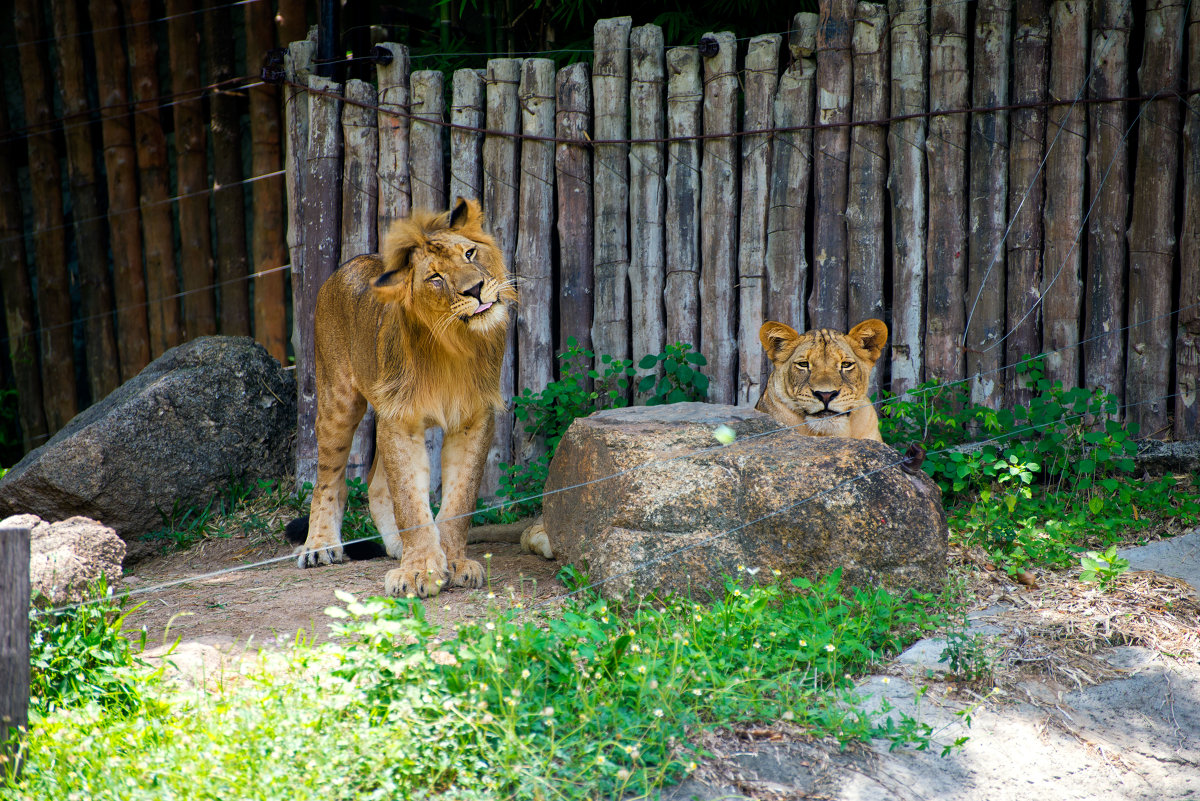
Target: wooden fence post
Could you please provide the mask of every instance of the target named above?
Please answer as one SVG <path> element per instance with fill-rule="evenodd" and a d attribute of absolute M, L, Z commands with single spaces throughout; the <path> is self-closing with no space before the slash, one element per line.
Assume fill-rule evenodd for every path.
<path fill-rule="evenodd" d="M 820 0 L 820 21 L 817 34 L 817 127 L 814 139 L 814 279 L 808 305 L 811 326 L 847 331 L 846 247 L 847 243 L 845 212 L 847 201 L 850 128 L 845 125 L 851 121 L 852 77 L 851 45 L 855 0 Z"/>
<path fill-rule="evenodd" d="M 315 484 L 317 474 L 315 356 L 313 323 L 317 293 L 324 280 L 336 269 L 340 252 L 338 248 L 341 206 L 341 162 L 343 146 L 340 118 L 342 100 L 335 96 L 342 90 L 339 84 L 318 76 L 308 76 L 308 86 L 312 91 L 300 97 L 300 102 L 307 102 L 307 154 L 301 162 L 305 175 L 304 196 L 289 199 L 291 203 L 303 206 L 303 266 L 299 274 L 293 271 L 293 310 L 298 342 L 295 348 L 298 399 L 297 458 L 296 481 L 301 488 L 306 481 Z"/>
<path fill-rule="evenodd" d="M 552 380 L 554 372 L 552 320 L 554 292 L 552 262 L 554 143 L 526 138 L 521 142 L 519 194 L 519 230 L 512 272 L 519 278 L 520 304 L 516 322 L 518 341 L 518 386 L 539 392 Z M 532 58 L 524 60 L 519 92 L 523 133 L 530 136 L 553 137 L 555 128 L 555 110 L 554 97 L 555 71 L 553 60 Z M 532 440 L 522 431 L 514 439 L 518 450 L 514 457 L 525 464 L 543 450 L 541 443 Z"/>
<path fill-rule="evenodd" d="M 663 297 L 665 273 L 664 234 L 665 212 L 664 179 L 664 144 L 660 142 L 645 142 L 629 146 L 629 261 L 628 268 L 630 295 L 631 358 L 638 359 L 647 354 L 659 354 L 663 349 L 665 330 Z M 657 25 L 644 25 L 630 31 L 630 139 L 662 139 L 664 134 L 663 104 L 665 71 L 663 33 Z"/>
<path fill-rule="evenodd" d="M 965 322 L 965 294 L 968 245 L 966 157 L 968 116 L 964 114 L 933 115 L 929 120 L 926 147 L 928 182 L 928 228 L 926 252 L 926 328 L 924 351 L 927 378 L 954 381 L 965 377 L 965 359 L 962 347 Z M 969 104 L 968 17 L 966 4 L 942 2 L 930 10 L 929 106 L 930 112 L 949 111 L 964 108 Z"/>
<path fill-rule="evenodd" d="M 29 573 L 30 555 L 30 528 L 4 527 L 0 529 L 0 776 L 8 773 L 6 762 L 15 756 L 3 747 L 12 729 L 24 729 L 28 723 L 28 704 L 30 688 L 30 650 L 29 631 L 30 585 Z"/>
<path fill-rule="evenodd" d="M 19 0 L 13 15 L 24 98 L 25 122 L 32 129 L 27 139 L 29 173 L 38 177 L 31 186 L 36 271 L 38 291 L 36 298 L 40 330 L 43 397 L 49 433 L 55 433 L 77 413 L 73 328 L 66 255 L 60 166 L 53 135 L 53 93 L 49 78 L 42 3 L 34 0 Z"/>
<path fill-rule="evenodd" d="M 391 64 L 377 66 L 378 88 L 379 161 L 378 170 L 379 201 L 378 206 L 378 240 L 382 242 L 391 223 L 409 215 L 411 210 L 411 191 L 409 158 L 410 142 L 410 122 L 407 116 L 410 111 L 409 78 L 409 55 L 407 46 L 385 42 L 382 46 L 392 54 Z"/>
<path fill-rule="evenodd" d="M 1200 402 L 1197 394 L 1200 382 L 1200 116 L 1189 110 L 1185 113 L 1183 162 L 1184 194 L 1183 221 L 1180 246 L 1181 284 L 1178 302 L 1181 310 L 1177 321 L 1176 362 L 1175 436 L 1179 439 L 1200 437 Z M 1187 88 L 1192 91 L 1200 89 L 1200 3 L 1191 3 L 1188 27 Z"/>
<path fill-rule="evenodd" d="M 251 192 L 253 228 L 251 251 L 252 272 L 256 273 L 254 284 L 253 330 L 255 337 L 280 364 L 287 364 L 285 274 L 281 269 L 287 262 L 284 228 L 281 224 L 285 217 L 283 181 L 278 178 L 260 179 L 254 182 Z M 265 84 L 248 89 L 251 136 L 251 173 L 256 178 L 278 171 L 281 165 L 280 91 L 278 86 Z M 245 20 L 247 60 L 250 71 L 262 66 L 263 57 L 275 44 L 270 4 L 258 2 L 245 5 Z"/>
<path fill-rule="evenodd" d="M 739 85 L 737 71 L 737 40 L 732 32 L 706 33 L 701 41 L 704 71 L 703 134 L 713 137 L 702 140 L 701 210 L 700 341 L 698 348 L 707 358 L 710 381 L 708 400 L 729 405 L 735 402 L 735 372 L 737 365 L 737 322 L 734 315 L 738 233 L 737 204 L 738 182 L 737 101 Z"/>
<path fill-rule="evenodd" d="M 151 358 L 150 332 L 148 322 L 146 283 L 142 262 L 143 254 L 139 222 L 137 159 L 133 135 L 128 91 L 129 71 L 125 47 L 122 41 L 120 11 L 117 3 L 88 3 L 95 52 L 106 55 L 94 61 L 101 121 L 101 135 L 107 176 L 109 237 L 112 250 L 112 276 L 116 310 L 116 340 L 121 381 L 129 380 L 148 364 Z"/>
<path fill-rule="evenodd" d="M 444 140 L 446 129 L 442 124 L 445 110 L 444 93 L 444 76 L 440 71 L 420 70 L 412 73 L 410 77 L 412 113 L 410 136 L 411 193 L 413 207 L 437 211 L 446 210 L 447 204 L 444 159 Z"/>
<path fill-rule="evenodd" d="M 197 27 L 190 3 L 180 0 L 166 0 L 171 90 L 175 96 L 172 107 L 174 123 L 180 242 L 180 274 L 182 281 L 182 302 L 185 339 L 217 333 L 213 255 L 209 204 L 211 197 L 208 168 L 206 125 L 203 116 L 203 98 L 199 91 L 201 84 Z"/>
<path fill-rule="evenodd" d="M 766 284 L 765 263 L 772 141 L 770 133 L 742 137 L 740 147 L 742 162 L 740 227 L 738 245 L 738 294 L 739 306 L 738 337 L 739 343 L 736 400 L 738 405 L 751 406 L 757 402 L 770 364 L 764 351 L 755 345 L 764 320 Z M 745 59 L 743 130 L 763 130 L 772 127 L 774 97 L 778 83 L 777 73 L 781 38 L 777 33 L 751 38 Z"/>
<path fill-rule="evenodd" d="M 630 358 L 629 326 L 630 320 L 627 286 L 629 262 L 629 146 L 625 144 L 594 145 L 593 169 L 594 179 L 594 311 L 592 340 L 595 352 L 619 359 Z M 630 57 L 629 46 L 631 17 L 599 20 L 594 27 L 595 51 L 592 78 L 595 113 L 593 140 L 622 140 L 628 138 Z"/>
<path fill-rule="evenodd" d="M 999 345 L 1005 323 L 1005 255 L 1004 242 L 1008 187 L 1008 111 L 988 111 L 972 113 L 970 135 L 970 212 L 967 301 L 967 329 L 964 340 L 967 351 L 967 374 L 972 377 L 971 399 L 978 404 L 997 409 L 1003 396 L 1003 372 L 997 372 L 1003 361 L 1003 348 Z M 1009 96 L 1009 60 L 1011 36 L 1011 9 L 1009 0 L 980 0 L 976 17 L 974 56 L 973 105 L 978 108 L 989 108 L 1007 104 Z"/>
<path fill-rule="evenodd" d="M 925 332 L 925 305 L 928 181 L 925 161 L 927 121 L 922 117 L 893 122 L 889 127 L 888 153 L 891 160 L 889 179 L 893 212 L 893 303 L 890 345 L 891 392 L 900 393 L 911 389 L 922 380 L 924 369 L 922 346 Z M 928 108 L 926 75 L 928 55 L 928 32 L 925 0 L 893 0 L 889 7 L 893 13 L 891 28 L 891 115 L 923 114 Z M 859 321 L 851 318 L 850 325 Z"/>
<path fill-rule="evenodd" d="M 515 137 L 503 135 L 520 133 L 520 114 L 518 92 L 521 67 L 521 59 L 493 59 L 488 61 L 486 77 L 486 128 L 497 133 L 485 135 L 483 147 L 483 208 L 490 230 L 504 256 L 505 263 L 511 271 L 515 252 L 518 215 L 518 147 Z M 482 496 L 494 496 L 498 487 L 500 463 L 512 462 L 514 431 L 513 415 L 509 410 L 497 412 L 495 437 L 489 453 L 480 492 Z M 517 320 L 510 318 L 505 358 L 501 372 L 501 395 L 507 400 L 515 394 L 516 336 Z"/>
<path fill-rule="evenodd" d="M 451 204 L 457 198 L 480 199 L 483 193 L 482 168 L 482 148 L 483 134 L 451 128 L 450 135 L 451 165 L 450 172 L 450 185 L 447 198 Z M 452 93 L 451 122 L 456 125 L 482 128 L 484 123 L 484 71 L 477 69 L 459 69 L 454 72 Z"/>
<path fill-rule="evenodd" d="M 1119 399 L 1124 398 L 1125 337 L 1123 332 L 1126 291 L 1126 224 L 1129 188 L 1127 156 L 1128 118 L 1126 104 L 1118 102 L 1093 105 L 1089 110 L 1089 205 L 1092 209 L 1088 230 L 1086 302 L 1084 332 L 1084 386 L 1112 393 Z M 1123 0 L 1100 0 L 1092 6 L 1092 29 L 1090 97 L 1122 97 L 1128 92 L 1127 55 L 1131 24 L 1130 6 Z"/>
<path fill-rule="evenodd" d="M 13 372 L 23 447 L 26 452 L 42 444 L 47 434 L 39 365 L 39 356 L 35 333 L 34 297 L 27 267 L 19 186 L 16 167 L 8 149 L 1 149 L 0 154 L 0 241 L 5 245 L 0 250 L 0 294 L 3 298 L 7 338 L 7 349 Z M 7 106 L 0 102 L 0 139 L 7 139 L 10 134 Z"/>
<path fill-rule="evenodd" d="M 1044 227 L 1042 296 L 1043 300 L 1042 344 L 1045 350 L 1052 352 L 1046 359 L 1047 379 L 1061 381 L 1067 388 L 1079 385 L 1081 357 L 1078 347 L 1082 307 L 1085 156 L 1087 140 L 1087 107 L 1080 103 L 1066 106 L 1051 106 L 1048 110 Z M 1054 0 L 1051 5 L 1051 53 L 1047 95 L 1051 101 L 1076 101 L 1082 98 L 1086 87 L 1089 4 L 1086 0 Z"/>
<path fill-rule="evenodd" d="M 241 96 L 246 92 L 225 84 L 208 91 L 212 139 L 213 227 L 220 316 L 218 330 L 225 335 L 248 337 L 251 333 L 250 286 L 247 252 L 245 190 L 242 182 L 245 176 L 242 157 Z M 234 80 L 239 76 L 235 60 L 232 12 L 225 0 L 204 0 L 203 29 L 209 84 Z"/>
<path fill-rule="evenodd" d="M 683 342 L 691 344 L 698 351 L 700 347 L 700 317 L 699 294 L 700 262 L 699 243 L 700 227 L 700 142 L 693 138 L 701 133 L 702 88 L 699 50 L 695 47 L 676 47 L 666 52 L 667 92 L 666 132 L 671 139 L 666 149 L 665 253 L 671 254 L 664 281 L 665 321 L 665 338 L 668 343 Z"/>
<path fill-rule="evenodd" d="M 176 270 L 167 142 L 158 105 L 161 92 L 157 68 L 157 49 L 151 25 L 149 0 L 123 0 L 127 28 L 134 107 L 134 134 L 137 145 L 137 180 L 140 192 L 142 250 L 145 262 L 148 328 L 150 340 L 150 358 L 156 358 L 182 341 L 179 283 Z M 90 3 L 93 12 L 104 3 Z M 101 26 L 93 15 L 93 25 Z"/>
<path fill-rule="evenodd" d="M 593 267 L 593 238 L 592 161 L 590 148 L 584 144 L 570 144 L 561 141 L 555 147 L 555 164 L 557 180 L 557 227 L 559 243 L 559 350 L 566 350 L 568 338 L 574 337 L 580 349 L 589 349 L 591 345 Z M 584 142 L 591 129 L 591 85 L 588 66 L 584 61 L 559 69 L 556 81 L 556 137 Z"/>
<path fill-rule="evenodd" d="M 121 383 L 116 336 L 113 327 L 114 296 L 109 277 L 105 220 L 101 210 L 92 126 L 82 123 L 91 113 L 87 87 L 87 76 L 91 69 L 85 65 L 82 33 L 79 29 L 79 10 L 76 0 L 55 0 L 52 5 L 57 61 L 56 76 L 62 102 L 63 113 L 70 118 L 63 126 L 72 211 L 72 220 L 78 258 L 78 284 L 85 339 L 86 370 L 92 403 L 101 400 Z"/>
<path fill-rule="evenodd" d="M 344 95 L 349 102 L 344 104 L 341 119 L 344 146 L 341 197 L 341 246 L 339 263 L 344 263 L 357 256 L 377 252 L 379 248 L 377 237 L 378 165 L 379 135 L 376 111 L 368 106 L 376 105 L 376 90 L 370 83 L 352 78 L 344 85 Z M 374 409 L 369 406 L 356 430 L 347 462 L 346 478 L 367 480 L 374 455 L 375 433 Z"/>
<path fill-rule="evenodd" d="M 1138 71 L 1139 89 L 1144 94 L 1164 93 L 1164 97 L 1146 102 L 1138 129 L 1137 155 L 1128 239 L 1129 249 L 1129 278 L 1128 341 L 1125 403 L 1138 404 L 1126 410 L 1126 419 L 1138 422 L 1140 436 L 1161 438 L 1170 431 L 1168 391 L 1173 339 L 1172 290 L 1175 249 L 1175 195 L 1178 167 L 1180 103 L 1172 94 L 1179 88 L 1186 4 L 1180 0 L 1149 0 L 1145 17 L 1146 28 L 1141 66 Z"/>
<path fill-rule="evenodd" d="M 1017 21 L 1013 45 L 1013 103 L 1031 105 L 1014 111 L 1011 118 L 1010 138 L 1008 219 L 1011 229 L 1007 242 L 1007 278 L 1005 364 L 1014 365 L 1041 352 L 1041 285 L 1044 266 L 1041 262 L 1043 246 L 1042 217 L 1045 195 L 1045 176 L 1042 171 L 1046 145 L 1046 109 L 1038 104 L 1046 100 L 1049 62 L 1049 20 L 1046 0 L 1018 0 L 1015 14 Z M 1008 406 L 1027 403 L 1032 393 L 1011 368 L 1005 381 L 1004 403 Z"/>
<path fill-rule="evenodd" d="M 812 151 L 812 124 L 814 101 L 816 32 L 820 19 L 816 13 L 802 12 L 795 15 L 789 40 L 791 63 L 780 77 L 774 107 L 775 127 L 796 129 L 777 134 L 774 142 L 767 226 L 767 294 L 765 320 L 782 322 L 801 331 L 806 331 L 806 296 L 809 264 L 806 255 L 806 223 L 811 179 Z M 746 347 L 759 347 L 754 343 L 747 343 Z"/>

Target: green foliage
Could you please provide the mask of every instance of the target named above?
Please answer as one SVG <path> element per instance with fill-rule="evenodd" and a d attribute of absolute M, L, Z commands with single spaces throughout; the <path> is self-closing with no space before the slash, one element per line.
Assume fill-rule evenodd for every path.
<path fill-rule="evenodd" d="M 126 617 L 138 607 L 123 612 L 121 603 L 112 596 L 103 578 L 89 589 L 88 597 L 98 599 L 75 608 L 55 613 L 30 609 L 30 705 L 34 715 L 45 715 L 63 707 L 73 707 L 94 702 L 115 713 L 130 714 L 141 708 L 141 698 L 133 667 L 146 665 L 133 654 L 131 644 L 122 630 Z M 142 630 L 139 648 L 144 646 L 146 632 Z"/>
<path fill-rule="evenodd" d="M 946 644 L 938 661 L 948 663 L 949 672 L 957 679 L 968 682 L 991 681 L 995 667 L 995 655 L 986 638 L 981 635 L 967 632 L 964 627 L 949 631 L 945 636 Z"/>
<path fill-rule="evenodd" d="M 529 437 L 545 443 L 545 453 L 522 465 L 501 464 L 499 495 L 512 503 L 505 511 L 518 518 L 540 511 L 540 497 L 556 447 L 572 421 L 601 410 L 628 407 L 631 384 L 637 373 L 631 360 L 616 359 L 606 354 L 598 357 L 591 351 L 580 347 L 572 336 L 567 341 L 567 350 L 560 355 L 560 377 L 538 393 L 527 387 L 513 401 L 514 415 Z M 637 390 L 647 396 L 646 405 L 655 405 L 691 400 L 704 400 L 710 380 L 701 371 L 707 360 L 685 343 L 673 343 L 660 354 L 644 356 L 638 363 L 643 370 L 663 369 L 661 378 L 652 373 L 640 379 Z"/>
<path fill-rule="evenodd" d="M 1040 359 L 1032 359 L 1017 368 L 1031 394 L 1029 402 L 1000 411 L 972 404 L 963 384 L 947 385 L 929 381 L 902 397 L 885 396 L 880 428 L 885 440 L 901 449 L 914 440 L 923 443 L 928 453 L 923 468 L 941 486 L 955 536 L 964 544 L 982 546 L 994 561 L 1012 573 L 1030 566 L 1069 569 L 1089 545 L 1107 547 L 1132 533 L 1171 518 L 1184 525 L 1200 521 L 1200 482 L 1189 481 L 1185 487 L 1169 475 L 1155 481 L 1135 481 L 1132 477 L 1136 424 L 1122 425 L 1115 420 L 1120 405 L 1114 396 L 1095 390 L 1070 388 L 1045 378 Z"/>
<path fill-rule="evenodd" d="M 1130 568 L 1129 561 L 1118 556 L 1116 546 L 1112 546 L 1103 552 L 1089 551 L 1079 560 L 1083 570 L 1080 576 L 1080 580 L 1086 582 L 1095 582 L 1103 589 L 1107 589 L 1117 577 L 1127 572 Z"/>
<path fill-rule="evenodd" d="M 721 722 L 790 720 L 814 733 L 847 742 L 878 737 L 923 748 L 932 744 L 931 727 L 904 715 L 878 722 L 856 709 L 852 678 L 946 621 L 935 609 L 947 600 L 843 588 L 836 574 L 822 581 L 755 584 L 747 569 L 707 606 L 676 598 L 618 604 L 583 594 L 554 614 L 522 622 L 519 608 L 495 609 L 482 621 L 463 624 L 448 638 L 427 618 L 421 602 L 390 599 L 357 600 L 339 593 L 343 608 L 330 608 L 342 641 L 315 652 L 303 648 L 262 657 L 275 663 L 205 692 L 180 692 L 160 682 L 146 686 L 154 701 L 132 717 L 93 704 L 57 710 L 38 722 L 26 739 L 25 771 L 19 780 L 0 772 L 0 798 L 117 798 L 134 800 L 180 797 L 261 799 L 524 798 L 595 798 L 650 793 L 690 772 L 697 757 L 689 741 L 696 728 Z"/>

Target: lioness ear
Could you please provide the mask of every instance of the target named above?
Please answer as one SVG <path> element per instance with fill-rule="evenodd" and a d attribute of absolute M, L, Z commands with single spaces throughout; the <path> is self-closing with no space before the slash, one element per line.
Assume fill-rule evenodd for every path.
<path fill-rule="evenodd" d="M 792 327 L 776 322 L 766 322 L 760 329 L 759 335 L 763 348 L 772 362 L 778 362 L 787 358 L 795 348 L 801 337 Z"/>
<path fill-rule="evenodd" d="M 861 355 L 873 362 L 877 361 L 888 338 L 888 330 L 886 324 L 877 319 L 868 319 L 858 324 L 848 332 L 847 337 L 855 351 L 861 351 Z"/>
<path fill-rule="evenodd" d="M 452 230 L 462 228 L 471 223 L 478 223 L 481 216 L 481 210 L 478 202 L 474 200 L 468 200 L 459 196 L 450 214 L 448 228 Z"/>

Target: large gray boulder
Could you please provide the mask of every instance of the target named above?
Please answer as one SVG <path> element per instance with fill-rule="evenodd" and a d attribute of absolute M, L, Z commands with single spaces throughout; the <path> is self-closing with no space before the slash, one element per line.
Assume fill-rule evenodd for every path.
<path fill-rule="evenodd" d="M 900 455 L 880 442 L 804 436 L 782 428 L 768 416 L 749 409 L 696 403 L 603 411 L 573 422 L 550 465 L 544 509 L 546 526 L 561 560 L 586 565 L 590 577 L 609 598 L 655 590 L 700 594 L 722 590 L 724 575 L 736 575 L 740 564 L 762 579 L 778 569 L 784 578 L 824 576 L 841 566 L 845 584 L 881 584 L 892 588 L 933 587 L 944 578 L 948 532 L 938 487 L 918 470 L 914 476 L 899 469 Z M 723 448 L 713 433 L 721 424 L 733 429 L 737 439 Z"/>
<path fill-rule="evenodd" d="M 289 473 L 296 421 L 296 392 L 293 378 L 259 345 L 247 337 L 202 337 L 170 350 L 104 399 L 79 414 L 43 446 L 29 453 L 0 482 L 0 517 L 28 512 L 52 521 L 81 515 L 101 522 L 127 539 L 163 526 L 163 511 L 205 504 L 233 481 L 251 484 L 261 478 L 276 478 Z"/>
<path fill-rule="evenodd" d="M 54 606 L 82 601 L 87 597 L 89 586 L 104 575 L 111 586 L 115 586 L 121 574 L 126 545 L 111 528 L 84 517 L 74 517 L 50 524 L 36 515 L 25 514 L 10 517 L 0 522 L 0 527 L 30 528 L 30 573 L 31 595 L 37 602 Z"/>

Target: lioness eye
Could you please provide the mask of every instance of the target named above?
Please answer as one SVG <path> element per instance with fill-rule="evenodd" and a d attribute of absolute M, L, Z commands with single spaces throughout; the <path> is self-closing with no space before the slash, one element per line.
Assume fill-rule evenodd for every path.
<path fill-rule="evenodd" d="M 476 248 L 472 247 L 465 251 L 464 257 L 465 255 L 466 260 L 471 261 L 473 260 L 476 254 Z"/>
<path fill-rule="evenodd" d="M 854 367 L 855 363 L 851 361 L 844 361 L 841 365 L 842 369 L 850 369 Z"/>
<path fill-rule="evenodd" d="M 805 361 L 800 361 L 796 363 L 796 368 L 806 370 L 809 368 L 809 362 Z"/>
<path fill-rule="evenodd" d="M 442 288 L 444 284 L 443 278 L 439 275 L 435 274 L 430 276 L 427 280 L 433 286 L 436 288 Z"/>

